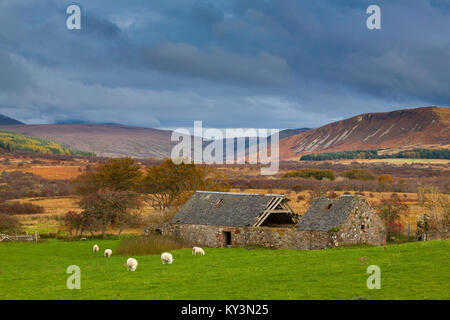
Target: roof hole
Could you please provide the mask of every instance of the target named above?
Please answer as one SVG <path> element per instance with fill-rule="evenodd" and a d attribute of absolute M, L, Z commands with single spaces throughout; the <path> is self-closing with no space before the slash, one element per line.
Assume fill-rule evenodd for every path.
<path fill-rule="evenodd" d="M 326 207 L 326 210 L 329 210 L 331 208 L 332 204 L 331 203 L 327 205 L 329 206 Z"/>
<path fill-rule="evenodd" d="M 214 206 L 216 208 L 217 208 L 222 204 L 223 200 L 224 199 L 221 199 L 217 200 Z"/>

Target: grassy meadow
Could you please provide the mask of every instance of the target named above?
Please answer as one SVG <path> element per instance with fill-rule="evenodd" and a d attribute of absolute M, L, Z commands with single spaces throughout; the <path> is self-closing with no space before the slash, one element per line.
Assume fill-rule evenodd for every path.
<path fill-rule="evenodd" d="M 410 243 L 380 247 L 346 247 L 315 251 L 275 250 L 256 248 L 206 249 L 206 256 L 192 256 L 190 248 L 172 251 L 175 260 L 172 265 L 162 265 L 159 255 L 135 256 L 139 264 L 136 272 L 127 272 L 125 264 L 128 257 L 114 254 L 108 259 L 103 257 L 102 252 L 107 248 L 115 249 L 119 245 L 119 240 L 90 240 L 69 242 L 51 240 L 40 243 L 0 243 L 0 299 L 236 299 L 351 299 L 363 297 L 369 299 L 450 299 L 450 241 L 435 241 Z M 367 267 L 373 264 L 381 267 L 381 290 L 370 290 L 366 288 Z M 66 288 L 66 281 L 69 276 L 65 271 L 69 265 L 78 265 L 81 269 L 81 290 L 70 290 Z M 100 253 L 94 254 L 91 249 L 95 242 L 100 246 Z"/>

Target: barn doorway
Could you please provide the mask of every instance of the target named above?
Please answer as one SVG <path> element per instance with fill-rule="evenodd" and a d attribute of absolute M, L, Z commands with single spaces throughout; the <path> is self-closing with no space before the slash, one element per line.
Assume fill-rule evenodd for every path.
<path fill-rule="evenodd" d="M 226 247 L 230 248 L 231 246 L 231 232 L 229 232 L 225 231 L 224 233 L 223 231 L 224 239 L 224 243 L 225 247 Z"/>

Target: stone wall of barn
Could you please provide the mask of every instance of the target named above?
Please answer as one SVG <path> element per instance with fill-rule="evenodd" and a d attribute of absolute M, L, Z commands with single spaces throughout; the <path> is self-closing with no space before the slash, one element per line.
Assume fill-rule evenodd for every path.
<path fill-rule="evenodd" d="M 382 245 L 386 245 L 386 230 L 381 220 L 370 205 L 366 200 L 359 200 L 359 204 L 349 216 L 347 220 L 335 230 L 335 233 L 331 235 L 332 242 L 336 246 L 355 245 L 359 244 Z"/>
<path fill-rule="evenodd" d="M 330 233 L 318 231 L 301 231 L 291 228 L 250 227 L 236 227 L 182 224 L 173 224 L 160 229 L 161 234 L 176 236 L 189 241 L 194 245 L 206 247 L 226 247 L 226 239 L 225 232 L 230 232 L 231 236 L 231 247 L 241 247 L 255 245 L 277 249 L 287 248 L 292 249 L 301 249 L 305 250 L 312 249 L 320 249 L 333 247 L 334 245 L 330 237 Z"/>
<path fill-rule="evenodd" d="M 354 210 L 349 216 L 346 221 L 336 228 L 326 231 L 310 231 L 298 230 L 294 227 L 290 228 L 258 227 L 237 227 L 183 224 L 179 223 L 175 224 L 166 224 L 157 228 L 158 233 L 176 236 L 189 241 L 194 245 L 206 247 L 226 247 L 226 233 L 231 233 L 231 247 L 241 247 L 255 245 L 278 249 L 284 248 L 309 250 L 310 249 L 321 249 L 342 246 L 363 244 L 378 245 L 386 245 L 386 232 L 382 222 L 368 202 L 364 199 L 360 199 Z M 151 232 L 150 228 L 145 232 Z"/>

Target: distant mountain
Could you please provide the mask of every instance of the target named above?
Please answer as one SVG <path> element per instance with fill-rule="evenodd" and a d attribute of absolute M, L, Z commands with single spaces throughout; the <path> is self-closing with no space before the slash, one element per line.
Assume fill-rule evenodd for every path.
<path fill-rule="evenodd" d="M 19 121 L 6 116 L 0 114 L 0 125 L 18 125 L 23 124 L 23 123 Z"/>
<path fill-rule="evenodd" d="M 410 150 L 414 148 L 432 148 L 450 147 L 450 109 L 441 107 L 426 107 L 421 108 L 379 113 L 369 113 L 360 115 L 344 120 L 331 123 L 316 129 L 288 129 L 280 131 L 280 160 L 299 159 L 301 155 L 315 153 L 360 150 L 381 149 Z M 139 158 L 162 158 L 169 157 L 173 144 L 170 140 L 172 131 L 120 125 L 92 124 L 60 124 L 38 125 L 19 125 L 0 125 L 0 129 L 12 131 L 31 136 L 50 140 L 67 146 L 72 149 L 93 152 L 98 155 L 115 157 L 128 156 Z"/>
<path fill-rule="evenodd" d="M 308 128 L 300 128 L 298 129 L 285 129 L 280 131 L 279 134 L 279 139 L 281 140 L 289 137 L 312 129 Z"/>
<path fill-rule="evenodd" d="M 347 119 L 331 123 L 324 126 L 287 137 L 280 142 L 280 159 L 299 159 L 300 155 L 316 153 L 376 149 L 404 149 L 439 147 L 444 147 L 450 145 L 450 108 L 442 107 L 424 107 L 422 108 L 400 110 L 389 112 L 363 114 Z"/>
<path fill-rule="evenodd" d="M 139 158 L 151 157 L 156 158 L 162 158 L 170 156 L 171 144 L 171 131 L 139 127 L 135 127 L 120 125 L 80 124 L 48 124 L 44 125 L 18 125 L 3 127 L 4 129 L 35 137 L 47 139 L 63 144 L 73 149 L 82 150 L 93 152 L 97 155 L 111 157 L 129 156 Z"/>
<path fill-rule="evenodd" d="M 92 124 L 109 125 L 122 125 L 119 123 L 99 122 L 92 122 L 83 120 L 79 120 L 71 119 L 70 120 L 66 120 L 56 121 L 55 124 Z"/>
<path fill-rule="evenodd" d="M 50 140 L 27 136 L 19 133 L 4 130 L 0 130 L 0 150 L 10 152 L 22 151 L 23 152 L 30 152 L 44 154 L 74 155 L 84 155 L 95 156 L 95 154 L 88 152 L 80 151 L 71 149 L 63 145 Z"/>

